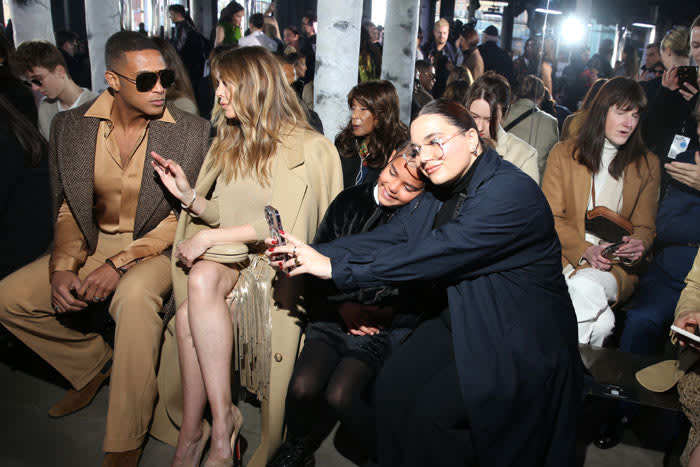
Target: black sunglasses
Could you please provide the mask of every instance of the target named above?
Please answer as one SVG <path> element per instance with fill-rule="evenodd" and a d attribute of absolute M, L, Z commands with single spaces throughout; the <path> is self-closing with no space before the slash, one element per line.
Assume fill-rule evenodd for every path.
<path fill-rule="evenodd" d="M 146 92 L 151 91 L 159 80 L 163 88 L 166 89 L 173 85 L 175 81 L 175 74 L 173 70 L 168 69 L 164 69 L 156 72 L 148 71 L 138 73 L 135 79 L 128 77 L 113 70 L 111 70 L 113 73 L 136 85 L 136 89 L 140 92 Z"/>
<path fill-rule="evenodd" d="M 41 87 L 43 83 L 43 80 L 47 77 L 49 73 L 46 73 L 45 75 L 39 78 L 25 79 L 22 80 L 24 84 L 28 86 L 29 88 L 33 84 L 37 86 L 37 87 Z"/>

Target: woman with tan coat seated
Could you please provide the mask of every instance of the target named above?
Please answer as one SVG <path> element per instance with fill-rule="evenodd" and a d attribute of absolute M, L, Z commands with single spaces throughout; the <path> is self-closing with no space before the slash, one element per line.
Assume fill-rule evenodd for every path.
<path fill-rule="evenodd" d="M 214 247 L 233 244 L 246 244 L 251 252 L 263 253 L 262 240 L 270 234 L 263 209 L 270 204 L 279 210 L 284 228 L 311 241 L 324 212 L 342 186 L 342 175 L 338 155 L 332 143 L 311 129 L 294 91 L 288 86 L 278 60 L 263 47 L 247 47 L 226 52 L 214 60 L 211 71 L 218 81 L 213 121 L 216 135 L 193 189 L 179 165 L 153 153 L 153 165 L 162 182 L 181 203 L 186 212 L 181 215 L 176 234 L 173 261 L 173 281 L 178 309 L 174 319 L 184 402 L 173 466 L 197 466 L 209 433 L 209 426 L 202 420 L 207 402 L 212 411 L 211 442 L 207 467 L 231 466 L 241 457 L 235 443 L 243 421 L 239 410 L 232 402 L 231 388 L 232 356 L 238 337 L 234 331 L 235 311 L 230 305 L 230 298 L 241 275 L 241 266 L 200 257 Z M 269 361 L 276 356 L 268 375 L 256 375 L 263 379 L 269 378 L 269 390 L 264 409 L 276 414 L 276 421 L 262 424 L 268 432 L 269 451 L 274 450 L 281 441 L 284 398 L 298 348 L 300 332 L 297 316 L 299 291 L 296 282 L 281 276 L 274 284 L 275 305 L 270 305 L 271 340 L 270 355 L 255 355 L 258 362 Z M 178 393 L 178 366 L 162 362 L 159 384 L 162 398 L 175 406 L 166 408 L 171 419 L 178 424 L 180 398 L 168 399 L 168 394 Z M 173 343 L 166 332 L 163 359 L 173 359 Z M 267 263 L 262 266 L 262 276 L 269 282 L 275 274 Z M 262 451 L 263 464 L 268 454 Z"/>
<path fill-rule="evenodd" d="M 651 247 L 655 234 L 655 219 L 658 203 L 660 174 L 658 160 L 644 147 L 639 128 L 640 111 L 646 106 L 646 98 L 640 86 L 631 79 L 620 77 L 609 80 L 599 91 L 586 114 L 577 137 L 557 144 L 550 153 L 542 185 L 542 189 L 551 207 L 562 250 L 562 266 L 578 321 L 579 341 L 600 346 L 614 328 L 614 315 L 610 306 L 626 301 L 632 294 L 638 282 L 636 267 Z M 631 234 L 622 236 L 623 243 L 613 252 L 604 255 L 604 249 L 612 243 L 603 239 L 600 232 L 586 226 L 586 213 L 601 206 L 629 221 L 634 229 Z"/>

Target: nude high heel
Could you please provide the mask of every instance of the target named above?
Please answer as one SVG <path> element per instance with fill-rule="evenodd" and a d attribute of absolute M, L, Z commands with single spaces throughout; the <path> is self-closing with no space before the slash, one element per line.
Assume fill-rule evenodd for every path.
<path fill-rule="evenodd" d="M 231 439 L 232 456 L 228 458 L 216 461 L 207 460 L 204 465 L 204 467 L 237 467 L 242 466 L 242 458 L 240 446 L 239 434 L 243 424 L 244 418 L 242 414 L 236 405 L 232 403 L 232 409 L 234 420 L 234 430 Z"/>
<path fill-rule="evenodd" d="M 198 442 L 196 447 L 198 454 L 196 463 L 193 465 L 200 466 L 201 458 L 204 452 L 204 449 L 209 439 L 211 432 L 211 427 L 206 421 L 202 421 L 202 434 Z M 183 467 L 186 465 L 173 461 L 170 467 Z"/>

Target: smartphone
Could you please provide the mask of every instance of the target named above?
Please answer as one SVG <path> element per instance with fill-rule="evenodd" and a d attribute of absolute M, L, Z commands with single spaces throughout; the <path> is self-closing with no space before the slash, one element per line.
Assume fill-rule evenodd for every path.
<path fill-rule="evenodd" d="M 680 86 L 683 86 L 683 83 L 688 83 L 694 87 L 698 86 L 697 82 L 698 78 L 698 66 L 680 66 L 677 70 L 678 82 Z"/>
<path fill-rule="evenodd" d="M 700 344 L 700 337 L 696 334 L 699 332 L 697 326 L 694 334 L 684 329 L 678 327 L 674 325 L 671 325 L 671 330 L 677 333 L 680 338 L 685 338 L 685 340 L 692 341 L 697 344 Z"/>
<path fill-rule="evenodd" d="M 280 214 L 277 209 L 267 204 L 264 209 L 265 215 L 269 228 L 271 237 L 276 240 L 278 245 L 286 245 L 286 239 L 281 235 L 280 231 L 283 231 Z"/>
<path fill-rule="evenodd" d="M 603 250 L 602 255 L 604 257 L 608 259 L 613 259 L 614 256 L 616 251 L 624 244 L 625 244 L 625 241 L 619 241 L 617 242 L 612 244 L 608 246 Z"/>

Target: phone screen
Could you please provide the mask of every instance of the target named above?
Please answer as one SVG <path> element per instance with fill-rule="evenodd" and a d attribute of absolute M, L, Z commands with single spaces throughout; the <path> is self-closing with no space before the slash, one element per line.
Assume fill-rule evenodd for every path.
<path fill-rule="evenodd" d="M 278 245 L 285 245 L 286 241 L 284 237 L 280 234 L 280 231 L 283 231 L 280 214 L 277 209 L 269 205 L 264 207 L 265 211 L 265 215 L 269 228 L 271 237 L 276 240 Z"/>
<path fill-rule="evenodd" d="M 683 83 L 688 83 L 697 88 L 698 70 L 697 66 L 679 66 L 678 69 L 678 81 L 679 85 L 683 85 Z"/>
<path fill-rule="evenodd" d="M 624 241 L 620 241 L 606 247 L 602 252 L 602 256 L 611 260 L 617 250 L 618 249 L 625 243 Z"/>

